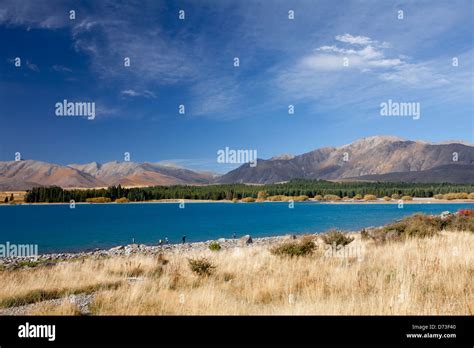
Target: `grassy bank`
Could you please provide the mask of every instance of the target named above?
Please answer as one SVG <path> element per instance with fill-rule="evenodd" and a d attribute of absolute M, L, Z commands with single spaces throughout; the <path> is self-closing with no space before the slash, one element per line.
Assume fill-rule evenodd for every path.
<path fill-rule="evenodd" d="M 320 236 L 310 235 L 274 245 L 173 253 L 151 256 L 137 255 L 64 262 L 48 267 L 0 271 L 0 304 L 3 308 L 39 302 L 27 310 L 26 314 L 80 314 L 75 304 L 68 299 L 68 295 L 86 293 L 95 295 L 89 306 L 92 314 L 99 315 L 126 314 L 194 314 L 373 314 L 425 314 L 472 315 L 474 311 L 474 290 L 472 280 L 474 273 L 474 233 L 451 230 L 438 232 L 444 226 L 431 218 L 416 217 L 403 223 L 405 227 L 392 224 L 371 234 L 341 235 L 337 233 Z M 470 229 L 473 224 L 461 225 L 456 217 L 448 227 L 457 226 Z M 53 304 L 46 301 L 53 298 L 61 299 Z M 384 233 L 391 238 L 378 238 Z M 337 244 L 346 246 L 338 249 Z"/>

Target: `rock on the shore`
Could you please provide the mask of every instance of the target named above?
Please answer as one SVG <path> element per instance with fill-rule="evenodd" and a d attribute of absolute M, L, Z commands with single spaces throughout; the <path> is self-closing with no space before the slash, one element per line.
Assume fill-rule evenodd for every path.
<path fill-rule="evenodd" d="M 253 243 L 252 237 L 250 235 L 246 235 L 244 236 L 239 239 L 239 244 L 243 246 L 245 246 Z"/>
<path fill-rule="evenodd" d="M 444 212 L 440 213 L 439 217 L 443 220 L 444 220 L 448 218 L 453 215 L 453 214 L 448 211 L 442 211 Z"/>

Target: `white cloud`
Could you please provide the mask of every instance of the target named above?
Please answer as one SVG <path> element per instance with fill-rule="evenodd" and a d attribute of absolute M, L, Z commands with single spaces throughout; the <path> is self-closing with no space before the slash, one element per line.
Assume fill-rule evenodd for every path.
<path fill-rule="evenodd" d="M 128 90 L 122 90 L 121 93 L 123 96 L 132 97 L 140 97 L 152 98 L 156 98 L 156 95 L 152 92 L 148 90 L 145 90 L 141 92 L 131 89 L 126 89 Z"/>
<path fill-rule="evenodd" d="M 379 44 L 379 42 L 368 37 L 362 36 L 353 36 L 349 34 L 335 36 L 336 41 L 348 44 L 348 47 L 340 47 L 336 45 L 325 45 L 318 48 L 313 53 L 302 58 L 300 62 L 301 66 L 316 70 L 326 71 L 356 68 L 366 71 L 372 69 L 393 67 L 403 64 L 401 57 L 386 59 L 384 52 L 384 48 L 388 47 L 388 43 Z M 344 65 L 345 60 L 347 60 L 348 66 Z"/>
<path fill-rule="evenodd" d="M 338 41 L 347 43 L 355 45 L 368 45 L 374 42 L 373 40 L 368 37 L 362 36 L 353 36 L 349 34 L 345 33 L 347 34 L 335 36 L 337 37 L 334 38 Z"/>

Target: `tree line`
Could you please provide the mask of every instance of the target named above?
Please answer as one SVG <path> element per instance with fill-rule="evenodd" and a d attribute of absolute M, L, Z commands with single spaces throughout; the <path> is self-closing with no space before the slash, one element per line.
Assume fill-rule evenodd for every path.
<path fill-rule="evenodd" d="M 230 200 L 235 199 L 242 199 L 248 197 L 257 198 L 259 192 L 265 191 L 268 196 L 282 195 L 287 196 L 299 196 L 304 195 L 312 198 L 318 195 L 335 195 L 341 198 L 346 197 L 352 198 L 357 195 L 373 194 L 379 197 L 390 196 L 394 194 L 418 197 L 433 197 L 433 195 L 462 192 L 474 192 L 474 184 L 456 184 L 444 183 L 440 184 L 418 183 L 356 182 L 334 182 L 319 180 L 309 180 L 297 179 L 286 183 L 261 185 L 229 184 L 198 186 L 177 185 L 173 186 L 157 186 L 138 188 L 125 188 L 120 185 L 101 189 L 63 189 L 57 186 L 45 187 L 36 187 L 26 192 L 25 201 L 29 203 L 48 202 L 69 202 L 73 200 L 77 202 L 85 202 L 88 198 L 106 197 L 114 201 L 120 198 L 126 198 L 130 201 L 140 201 L 170 199 Z"/>

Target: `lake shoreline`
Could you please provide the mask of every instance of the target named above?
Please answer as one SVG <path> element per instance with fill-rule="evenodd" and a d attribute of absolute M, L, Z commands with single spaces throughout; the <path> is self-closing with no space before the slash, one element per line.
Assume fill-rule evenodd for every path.
<path fill-rule="evenodd" d="M 217 242 L 223 250 L 230 249 L 246 248 L 254 246 L 267 246 L 282 242 L 282 241 L 295 239 L 304 234 L 286 234 L 277 236 L 259 237 L 253 238 L 249 235 L 231 239 L 221 238 L 214 240 L 184 243 L 171 243 L 160 245 L 139 244 L 135 243 L 124 245 L 119 245 L 106 249 L 99 248 L 92 250 L 88 250 L 73 252 L 61 252 L 40 254 L 37 256 L 27 256 L 21 257 L 17 256 L 7 257 L 0 257 L 0 267 L 8 268 L 24 265 L 28 267 L 28 262 L 32 265 L 51 265 L 58 262 L 67 261 L 75 261 L 90 257 L 99 258 L 120 256 L 143 255 L 156 255 L 164 253 L 171 253 L 184 254 L 195 251 L 202 251 L 209 250 L 209 244 Z M 350 232 L 350 234 L 359 234 L 359 232 Z M 318 233 L 311 233 L 311 235 L 318 235 Z"/>
<path fill-rule="evenodd" d="M 243 202 L 239 201 L 235 202 L 230 200 L 207 200 L 175 199 L 170 200 L 157 200 L 119 203 L 115 202 L 94 203 L 90 202 L 75 202 L 74 205 L 115 205 L 138 204 L 201 204 L 206 203 L 245 204 L 278 203 L 289 203 L 289 201 L 273 201 L 251 202 Z M 399 205 L 399 200 L 386 201 L 382 199 L 368 201 L 360 200 L 334 201 L 323 201 L 311 199 L 304 201 L 296 201 L 293 203 L 307 203 L 330 204 L 390 204 Z M 402 204 L 457 204 L 474 203 L 474 199 L 461 199 L 451 200 L 428 198 L 413 198 L 413 200 L 404 200 Z M 27 203 L 21 202 L 23 203 L 5 204 L 0 204 L 0 206 L 32 206 L 39 205 L 37 206 L 46 205 L 69 205 L 72 203 L 54 202 Z"/>

